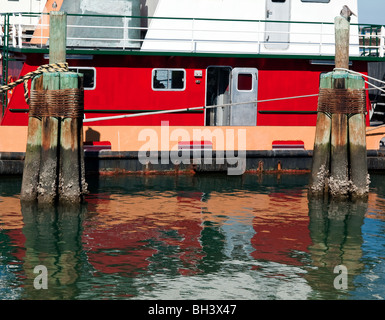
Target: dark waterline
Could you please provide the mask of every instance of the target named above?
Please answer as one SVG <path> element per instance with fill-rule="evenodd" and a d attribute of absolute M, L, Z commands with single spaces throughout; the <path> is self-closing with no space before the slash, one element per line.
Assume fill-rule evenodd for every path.
<path fill-rule="evenodd" d="M 0 299 L 279 299 L 385 299 L 385 183 L 382 175 L 371 175 L 370 195 L 367 202 L 325 202 L 318 200 L 308 200 L 307 193 L 308 175 L 284 175 L 246 175 L 239 177 L 220 175 L 173 176 L 128 176 L 88 177 L 90 189 L 86 204 L 79 207 L 38 208 L 34 206 L 21 206 L 19 199 L 21 178 L 0 176 Z M 46 266 L 48 273 L 48 289 L 35 289 L 34 280 L 39 274 L 33 272 L 37 265 Z M 333 271 L 336 266 L 344 266 L 347 271 L 347 289 L 335 287 L 335 279 L 340 274 Z"/>

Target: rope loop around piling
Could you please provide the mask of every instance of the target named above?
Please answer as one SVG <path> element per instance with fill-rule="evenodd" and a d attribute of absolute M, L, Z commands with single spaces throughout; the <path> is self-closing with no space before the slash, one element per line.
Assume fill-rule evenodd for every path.
<path fill-rule="evenodd" d="M 84 113 L 83 97 L 84 93 L 83 89 L 71 88 L 66 89 L 54 90 L 31 90 L 31 98 L 29 112 L 29 116 L 40 117 L 51 117 L 74 118 L 82 118 Z"/>
<path fill-rule="evenodd" d="M 34 71 L 32 71 L 26 74 L 22 77 L 15 81 L 5 85 L 0 86 L 0 93 L 2 93 L 12 89 L 18 85 L 22 83 L 23 83 L 24 87 L 24 96 L 25 100 L 28 105 L 30 104 L 29 92 L 28 85 L 28 81 L 32 79 L 36 76 L 40 75 L 46 72 L 65 72 L 69 71 L 68 67 L 68 63 L 55 63 L 51 64 L 45 64 L 40 66 Z"/>
<path fill-rule="evenodd" d="M 333 114 L 355 114 L 359 113 L 366 114 L 366 95 L 365 90 L 361 89 L 342 89 L 324 88 L 320 88 L 319 94 L 318 107 L 318 112 L 323 112 Z"/>

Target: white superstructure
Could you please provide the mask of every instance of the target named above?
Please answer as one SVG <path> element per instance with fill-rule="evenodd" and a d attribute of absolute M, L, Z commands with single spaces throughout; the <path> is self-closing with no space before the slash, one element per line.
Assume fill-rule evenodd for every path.
<path fill-rule="evenodd" d="M 73 48 L 90 48 L 124 50 L 139 50 L 145 52 L 205 53 L 318 56 L 333 56 L 335 51 L 334 26 L 334 18 L 339 15 L 343 5 L 347 5 L 357 16 L 351 16 L 350 45 L 350 56 L 371 55 L 384 57 L 385 39 L 385 29 L 380 26 L 358 27 L 358 0 L 133 0 L 58 0 L 57 10 L 68 12 L 67 27 L 67 46 Z M 0 14 L 0 46 L 2 41 L 5 24 L 9 24 L 10 44 L 21 48 L 25 46 L 44 47 L 48 46 L 49 25 L 48 12 L 52 10 L 56 0 L 28 0 L 13 1 L 3 0 L 8 4 L 17 2 L 11 14 Z M 45 13 L 32 15 L 20 15 L 15 11 L 22 8 L 26 11 L 31 10 Z M 0 7 L 4 12 L 11 7 Z M 24 7 L 20 6 L 22 3 L 29 4 Z"/>
<path fill-rule="evenodd" d="M 39 13 L 43 11 L 48 0 L 16 0 L 18 1 L 12 0 L 1 0 L 0 10 L 0 14 L 3 13 L 14 13 L 16 17 L 20 13 L 26 13 L 28 12 Z M 34 25 L 38 22 L 38 18 L 34 17 L 24 17 L 20 19 L 15 18 L 19 21 L 16 22 L 26 25 Z"/>
<path fill-rule="evenodd" d="M 154 14 L 155 19 L 151 19 L 148 30 L 142 46 L 142 50 L 157 51 L 174 51 L 209 52 L 265 54 L 293 54 L 330 55 L 334 54 L 334 18 L 339 15 L 343 5 L 348 5 L 353 12 L 357 12 L 357 0 L 232 0 L 160 0 L 157 5 Z M 351 55 L 359 55 L 359 38 L 358 21 L 356 16 L 352 16 L 351 23 Z M 177 18 L 187 18 L 185 19 L 165 19 L 162 17 Z"/>
<path fill-rule="evenodd" d="M 18 1 L 12 0 L 1 0 L 0 11 L 0 13 L 13 12 L 17 13 L 20 12 L 42 12 L 44 8 L 47 1 L 45 0 L 16 0 Z"/>

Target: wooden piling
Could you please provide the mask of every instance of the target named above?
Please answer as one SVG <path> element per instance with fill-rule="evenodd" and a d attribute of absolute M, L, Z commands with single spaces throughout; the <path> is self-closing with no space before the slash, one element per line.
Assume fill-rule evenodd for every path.
<path fill-rule="evenodd" d="M 365 106 L 363 92 L 365 85 L 363 77 L 352 74 L 347 70 L 337 70 L 321 76 L 320 87 L 319 105 L 313 158 L 309 195 L 322 194 L 326 191 L 334 198 L 347 198 L 350 194 L 354 197 L 366 195 L 368 191 L 367 180 L 367 172 L 365 118 L 364 112 Z M 349 69 L 349 36 L 350 24 L 348 20 L 340 16 L 335 18 L 335 38 L 336 44 L 335 67 L 341 69 Z M 321 89 L 332 89 L 323 91 L 321 96 Z"/>
<path fill-rule="evenodd" d="M 335 196 L 348 196 L 348 188 L 349 174 L 348 169 L 349 165 L 348 154 L 348 119 L 346 114 L 339 112 L 332 114 L 331 154 L 331 175 L 330 192 Z M 350 24 L 348 20 L 340 16 L 335 18 L 335 67 L 349 69 L 349 46 Z M 332 88 L 337 89 L 346 89 L 347 87 L 346 79 L 348 74 L 346 71 L 336 71 L 333 75 L 333 79 Z"/>
<path fill-rule="evenodd" d="M 366 121 L 364 113 L 355 113 L 350 116 L 349 121 L 349 148 L 350 170 L 351 192 L 352 197 L 356 198 L 359 197 L 366 197 L 368 194 L 368 176 L 367 159 L 366 136 Z M 348 82 L 348 87 L 352 89 L 365 89 L 365 80 L 360 76 L 354 75 L 350 75 Z"/>
<path fill-rule="evenodd" d="M 349 69 L 349 48 L 350 26 L 350 22 L 342 16 L 337 16 L 334 21 L 335 29 L 335 68 L 342 68 Z"/>
<path fill-rule="evenodd" d="M 26 152 L 24 162 L 24 166 L 21 189 L 20 198 L 23 201 L 36 201 L 38 192 L 39 173 L 41 154 L 41 118 L 34 116 L 30 116 L 28 122 L 28 130 Z M 43 90 L 43 80 L 42 76 L 34 78 L 31 84 L 31 90 Z"/>
<path fill-rule="evenodd" d="M 313 150 L 312 165 L 310 185 L 310 193 L 314 195 L 323 195 L 327 188 L 326 180 L 328 176 L 330 167 L 330 149 L 331 127 L 331 115 L 324 112 L 317 112 L 317 118 L 316 129 L 314 146 Z M 331 88 L 331 78 L 330 74 L 321 75 L 320 84 L 320 88 Z"/>
<path fill-rule="evenodd" d="M 82 75 L 72 72 L 46 72 L 42 75 L 38 76 L 33 80 L 32 87 L 34 95 L 30 109 L 27 150 L 22 185 L 21 200 L 37 200 L 39 204 L 52 204 L 57 201 L 67 203 L 80 203 L 86 190 L 83 147 L 82 123 L 83 111 L 83 86 Z M 50 64 L 63 63 L 66 59 L 66 14 L 62 12 L 50 12 Z"/>
<path fill-rule="evenodd" d="M 67 34 L 66 30 L 67 22 L 67 15 L 65 12 L 57 11 L 50 11 L 50 22 L 49 45 L 49 64 L 66 62 L 66 48 Z"/>
<path fill-rule="evenodd" d="M 41 151 L 41 156 L 39 180 L 38 202 L 43 203 L 55 203 L 57 196 L 58 181 L 57 178 L 58 168 L 57 163 L 59 135 L 58 137 L 59 127 L 59 121 L 58 117 L 48 116 L 43 116 L 42 118 L 41 131 L 41 142 L 42 146 Z M 47 73 L 43 75 L 43 90 L 58 90 L 60 87 L 60 75 L 59 71 L 54 73 Z"/>
<path fill-rule="evenodd" d="M 59 182 L 58 191 L 58 196 L 59 202 L 74 203 L 81 202 L 83 195 L 86 191 L 84 163 L 82 125 L 82 115 L 75 117 L 71 117 L 65 116 L 60 119 L 60 127 L 59 140 L 60 142 L 58 164 L 59 162 L 58 175 Z M 50 63 L 58 63 L 66 61 L 66 14 L 62 12 L 51 12 L 51 19 L 55 18 L 55 24 L 50 27 Z M 78 89 L 82 90 L 83 86 L 83 80 L 82 75 L 72 72 L 60 73 L 60 90 L 71 89 Z"/>
<path fill-rule="evenodd" d="M 60 123 L 58 117 L 44 116 L 42 119 L 42 138 L 41 160 L 39 182 L 38 202 L 45 203 L 52 203 L 56 201 L 58 188 L 58 164 L 57 166 Z M 49 56 L 49 64 L 66 62 L 66 22 L 67 16 L 65 12 L 59 12 L 51 11 L 50 16 Z M 60 72 L 46 73 L 43 76 L 43 90 L 60 90 Z"/>
<path fill-rule="evenodd" d="M 75 118 L 65 117 L 61 120 L 60 147 L 59 194 L 59 202 L 70 202 L 72 203 L 81 202 L 86 186 L 85 186 L 83 150 L 82 131 L 82 117 Z M 82 89 L 82 77 L 76 73 L 68 72 L 61 75 L 61 89 Z"/>
<path fill-rule="evenodd" d="M 335 197 L 347 197 L 349 192 L 349 174 L 348 167 L 349 169 L 348 149 L 348 119 L 347 114 L 341 113 L 334 113 L 331 120 L 332 124 L 331 139 L 331 164 L 329 186 L 329 192 Z M 345 80 L 348 75 L 348 72 L 333 72 L 332 88 L 337 89 L 346 89 Z"/>

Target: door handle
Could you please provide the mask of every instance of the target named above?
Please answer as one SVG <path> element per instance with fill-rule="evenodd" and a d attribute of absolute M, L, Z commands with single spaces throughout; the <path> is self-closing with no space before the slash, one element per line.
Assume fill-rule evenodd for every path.
<path fill-rule="evenodd" d="M 269 16 L 272 15 L 272 12 L 273 11 L 267 10 L 266 14 L 266 18 L 267 18 L 271 17 Z"/>

